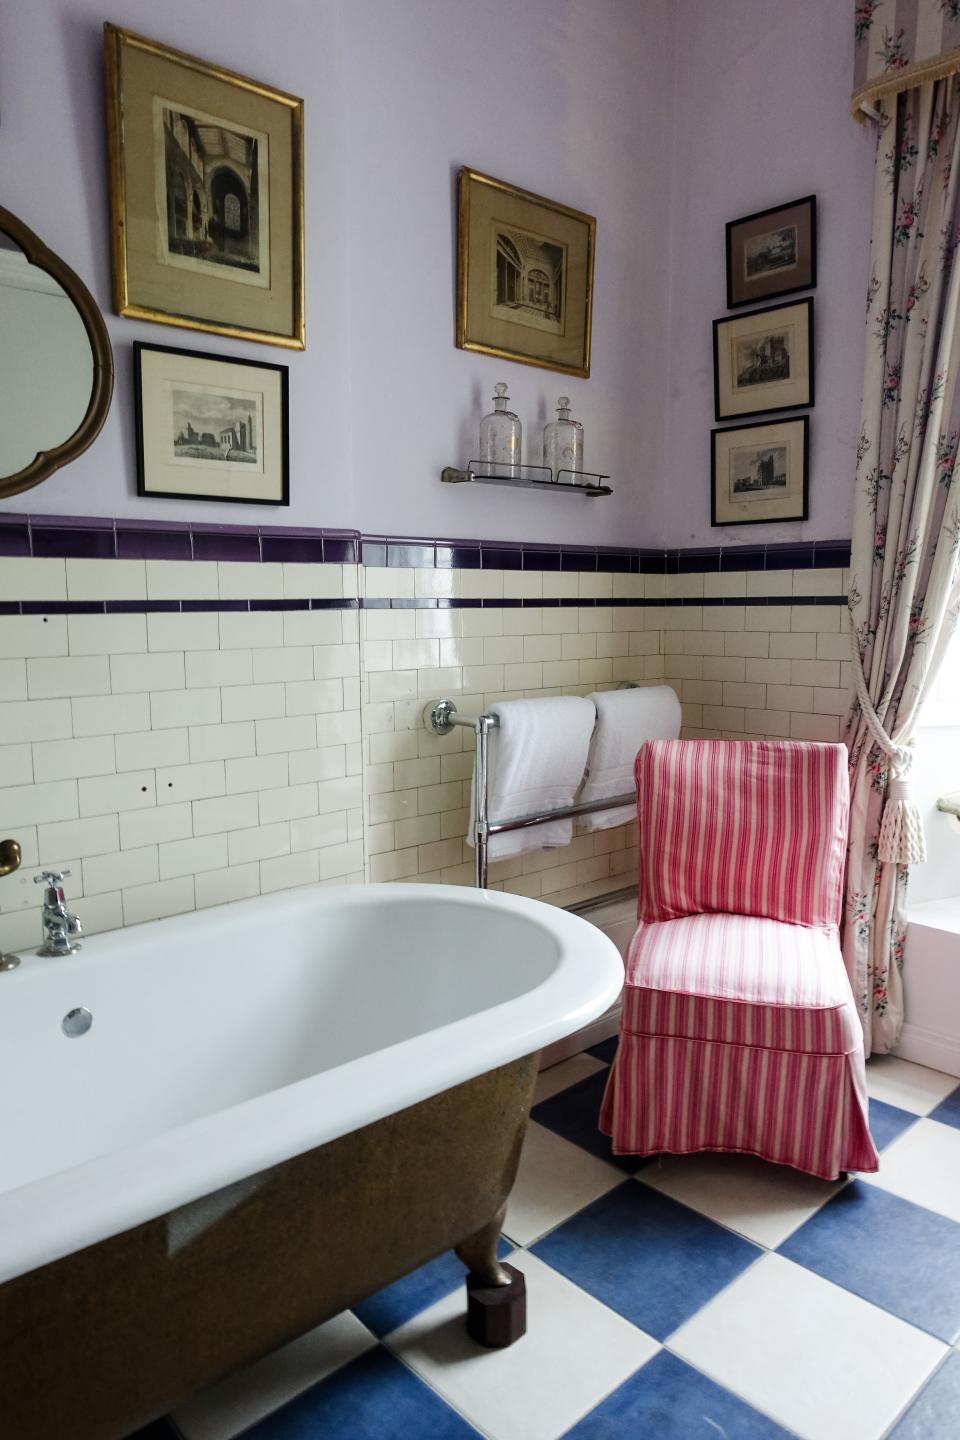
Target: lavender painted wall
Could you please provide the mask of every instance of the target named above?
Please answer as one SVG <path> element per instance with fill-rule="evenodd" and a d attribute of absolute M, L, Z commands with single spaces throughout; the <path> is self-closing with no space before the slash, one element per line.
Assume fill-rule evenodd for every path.
<path fill-rule="evenodd" d="M 89 453 L 30 493 L 3 503 L 6 509 L 237 522 L 266 515 L 215 503 L 138 500 L 134 493 L 131 345 L 134 338 L 290 363 L 292 505 L 276 521 L 414 534 L 647 543 L 658 528 L 654 502 L 662 470 L 667 378 L 663 361 L 666 331 L 673 17 L 670 0 L 648 0 L 640 10 L 619 0 L 444 0 L 240 0 L 123 1 L 108 12 L 111 20 L 303 95 L 306 102 L 307 353 L 301 355 L 112 317 L 101 50 L 102 5 L 93 0 L 48 0 L 6 9 L 0 58 L 2 200 L 82 274 L 106 313 L 119 371 L 114 404 L 103 433 Z M 457 351 L 452 341 L 455 274 L 454 176 L 466 163 L 598 215 L 593 377 L 586 383 Z M 567 392 L 587 428 L 587 462 L 613 472 L 618 493 L 602 503 L 440 487 L 440 466 L 467 458 L 482 405 L 503 377 L 525 424 L 527 458 L 558 393 Z"/>
<path fill-rule="evenodd" d="M 853 38 L 851 7 L 840 0 L 775 0 L 681 0 L 677 7 L 674 172 L 671 241 L 670 389 L 663 484 L 657 499 L 658 539 L 671 546 L 850 535 L 852 486 L 863 362 L 863 316 L 872 203 L 873 141 L 870 128 L 856 125 L 849 117 Z M 713 421 L 711 319 L 725 312 L 724 225 L 729 219 L 813 192 L 817 193 L 819 221 L 819 284 L 815 293 L 816 345 L 816 404 L 811 416 L 810 520 L 804 524 L 711 529 L 709 501 L 709 434 Z"/>

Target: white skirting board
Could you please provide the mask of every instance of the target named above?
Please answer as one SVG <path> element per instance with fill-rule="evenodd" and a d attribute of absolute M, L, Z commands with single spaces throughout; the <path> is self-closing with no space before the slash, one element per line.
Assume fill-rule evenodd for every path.
<path fill-rule="evenodd" d="M 960 1038 L 954 1035 L 947 1035 L 916 1025 L 905 1023 L 895 1052 L 899 1057 L 960 1078 Z"/>

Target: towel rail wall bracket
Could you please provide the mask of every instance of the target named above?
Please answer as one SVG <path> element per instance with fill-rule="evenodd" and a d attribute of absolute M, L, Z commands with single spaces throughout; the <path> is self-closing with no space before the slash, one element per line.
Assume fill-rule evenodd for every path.
<path fill-rule="evenodd" d="M 489 739 L 492 731 L 500 727 L 497 716 L 485 713 L 470 718 L 460 716 L 453 700 L 442 699 L 427 703 L 423 713 L 425 729 L 437 735 L 449 735 L 457 726 L 473 729 L 475 736 L 475 763 L 474 768 L 475 822 L 474 837 L 476 888 L 487 888 L 489 864 L 489 839 L 494 836 L 543 824 L 555 819 L 574 817 L 635 804 L 635 796 L 632 792 L 608 799 L 570 805 L 552 810 L 501 821 L 490 821 L 488 813 Z"/>

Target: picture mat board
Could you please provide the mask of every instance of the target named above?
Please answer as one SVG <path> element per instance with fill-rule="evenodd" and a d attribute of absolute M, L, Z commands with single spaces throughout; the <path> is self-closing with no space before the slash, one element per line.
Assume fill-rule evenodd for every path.
<path fill-rule="evenodd" d="M 459 276 L 457 346 L 585 377 L 589 374 L 595 220 L 589 216 L 467 170 L 460 174 Z M 564 249 L 564 282 L 562 333 L 534 324 L 524 324 L 521 318 L 502 319 L 501 307 L 495 305 L 496 237 L 498 229 L 520 231 Z"/>
<path fill-rule="evenodd" d="M 141 494 L 287 505 L 286 368 L 269 366 L 138 344 L 135 348 L 137 372 L 139 490 Z M 176 455 L 173 446 L 174 406 L 185 392 L 193 390 L 205 394 L 250 397 L 250 411 L 255 418 L 257 459 L 254 463 L 223 460 L 199 461 Z"/>
<path fill-rule="evenodd" d="M 112 191 L 114 210 L 114 295 L 117 312 L 205 330 L 232 332 L 303 349 L 302 326 L 301 205 L 302 155 L 295 134 L 295 97 L 277 100 L 233 80 L 206 73 L 202 63 L 155 53 L 149 40 L 108 29 L 104 42 L 114 47 L 120 112 L 111 137 Z M 236 283 L 229 271 L 216 275 L 208 265 L 197 271 L 164 263 L 158 256 L 158 230 L 167 217 L 158 213 L 157 153 L 153 97 L 160 95 L 168 107 L 214 115 L 244 131 L 269 135 L 269 196 L 260 196 L 261 209 L 269 205 L 269 285 L 262 287 Z"/>
<path fill-rule="evenodd" d="M 808 511 L 808 468 L 809 416 L 789 420 L 765 422 L 711 431 L 711 524 L 715 526 L 752 524 L 806 519 Z M 781 451 L 786 461 L 785 484 L 738 492 L 735 488 L 735 477 L 748 473 L 749 469 L 743 462 L 746 457 L 764 454 L 778 455 Z"/>
<path fill-rule="evenodd" d="M 743 418 L 775 411 L 805 408 L 814 404 L 813 343 L 813 300 L 807 299 L 714 321 L 714 362 L 715 420 Z M 753 383 L 740 383 L 743 346 L 771 337 L 785 337 L 789 352 L 790 379 Z"/>
<path fill-rule="evenodd" d="M 816 287 L 816 197 L 811 195 L 789 203 L 754 213 L 726 223 L 726 261 L 727 307 L 731 309 Z M 750 276 L 745 273 L 744 261 L 746 243 L 763 235 L 789 227 L 797 227 L 797 263 L 791 268 L 771 269 L 766 274 Z"/>

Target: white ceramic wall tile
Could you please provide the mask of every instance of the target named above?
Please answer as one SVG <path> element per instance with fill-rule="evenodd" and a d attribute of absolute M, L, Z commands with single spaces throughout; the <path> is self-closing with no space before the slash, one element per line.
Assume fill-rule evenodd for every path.
<path fill-rule="evenodd" d="M 196 876 L 196 908 L 200 909 L 254 897 L 259 894 L 259 864 L 252 863 L 201 873 Z"/>
<path fill-rule="evenodd" d="M 73 733 L 77 736 L 88 736 L 146 731 L 151 728 L 150 703 L 148 694 L 144 693 L 105 697 L 75 698 L 70 702 Z"/>
<path fill-rule="evenodd" d="M 40 825 L 51 822 L 75 819 L 79 814 L 76 780 L 59 780 L 50 782 L 0 788 L 0 815 L 6 828 L 13 829 L 21 825 Z"/>
<path fill-rule="evenodd" d="M 241 757 L 255 754 L 256 748 L 254 721 L 246 721 L 227 724 L 191 724 L 189 731 L 189 759 L 193 762 Z"/>
<path fill-rule="evenodd" d="M 85 895 L 120 890 L 128 886 L 136 886 L 157 881 L 159 877 L 157 846 L 148 846 L 89 858 L 83 860 L 83 889 Z"/>
<path fill-rule="evenodd" d="M 147 599 L 145 562 L 141 560 L 95 559 L 66 559 L 66 576 L 68 597 L 72 601 L 141 600 Z"/>
<path fill-rule="evenodd" d="M 148 598 L 155 600 L 171 599 L 175 600 L 190 599 L 215 600 L 219 598 L 217 564 L 213 562 L 191 561 L 147 560 L 146 564 L 146 585 Z"/>
<path fill-rule="evenodd" d="M 225 764 L 226 784 L 226 793 L 233 794 L 247 791 L 272 789 L 287 786 L 289 775 L 288 759 L 285 754 L 226 760 Z"/>
<path fill-rule="evenodd" d="M 107 695 L 111 691 L 109 658 L 103 655 L 87 657 L 67 657 L 27 659 L 27 680 L 30 698 L 37 700 L 56 697 Z"/>
<path fill-rule="evenodd" d="M 290 564 L 284 563 L 282 567 L 282 593 L 285 598 L 341 598 L 344 594 L 344 568 L 339 565 L 307 563 Z"/>
<path fill-rule="evenodd" d="M 190 876 L 130 888 L 122 891 L 122 901 L 124 924 L 130 925 L 192 911 L 195 907 L 194 877 Z"/>
<path fill-rule="evenodd" d="M 217 650 L 219 646 L 219 619 L 216 613 L 191 612 L 186 614 L 174 613 L 157 613 L 147 615 L 147 648 L 152 651 L 180 651 Z"/>
<path fill-rule="evenodd" d="M 0 700 L 7 701 L 19 701 L 28 699 L 26 661 L 19 659 L 0 659 Z"/>
<path fill-rule="evenodd" d="M 33 778 L 37 781 L 56 780 L 106 774 L 117 769 L 114 736 L 103 736 L 91 738 L 40 742 L 33 745 Z M 0 755 L 0 784 L 6 777 L 6 771 Z"/>
<path fill-rule="evenodd" d="M 118 654 L 144 652 L 147 648 L 147 616 L 140 614 L 92 615 L 80 614 L 67 616 L 69 653 L 73 656 Z"/>
<path fill-rule="evenodd" d="M 159 846 L 159 878 L 165 880 L 187 875 L 199 875 L 202 871 L 220 869 L 227 865 L 227 837 L 223 834 L 209 834 L 200 838 L 172 841 Z"/>
<path fill-rule="evenodd" d="M 119 848 L 119 822 L 116 813 L 93 818 L 49 824 L 40 824 L 37 830 L 39 861 L 42 865 L 66 856 L 74 855 L 85 857 L 114 852 Z"/>
<path fill-rule="evenodd" d="M 238 648 L 207 652 L 201 651 L 185 653 L 185 675 L 187 688 L 200 688 L 220 686 L 250 685 L 253 680 L 252 652 L 248 649 Z"/>
<path fill-rule="evenodd" d="M 151 652 L 140 655 L 113 655 L 110 661 L 111 687 L 115 694 L 146 691 L 148 692 L 183 689 L 185 684 L 184 655 L 180 652 Z"/>
<path fill-rule="evenodd" d="M 66 599 L 66 564 L 63 559 L 47 558 L 4 557 L 0 570 L 0 601 L 53 601 Z"/>
<path fill-rule="evenodd" d="M 158 802 L 156 775 L 153 769 L 144 769 L 120 774 L 81 779 L 79 785 L 80 815 L 84 817 L 112 814 L 143 808 L 153 808 Z"/>
<path fill-rule="evenodd" d="M 245 599 L 279 599 L 283 597 L 283 567 L 278 564 L 251 562 L 218 562 L 218 580 L 219 598 L 228 600 Z"/>
<path fill-rule="evenodd" d="M 41 777 L 34 774 L 34 748 L 29 743 L 24 742 L 18 744 L 0 745 L 0 784 L 15 785 L 31 784 L 36 778 L 57 778 L 50 775 Z M 68 742 L 48 742 L 55 745 Z"/>
<path fill-rule="evenodd" d="M 119 813 L 119 843 L 121 849 L 135 848 L 148 845 L 156 845 L 163 842 L 188 838 L 193 834 L 193 819 L 190 804 L 184 803 L 142 810 L 123 812 Z"/>
<path fill-rule="evenodd" d="M 156 804 L 163 805 L 217 796 L 225 794 L 225 777 L 224 762 L 220 761 L 209 762 L 158 769 L 156 773 Z"/>
<path fill-rule="evenodd" d="M 123 734 L 115 737 L 116 755 L 116 768 L 118 772 L 183 764 L 189 762 L 190 758 L 187 730 L 181 729 L 152 730 L 147 732 Z M 100 766 L 101 772 L 108 767 Z M 87 771 L 82 773 L 91 774 L 95 771 Z"/>
<path fill-rule="evenodd" d="M 67 738 L 73 734 L 70 700 L 63 699 L 45 701 L 0 702 L 0 744 Z"/>
<path fill-rule="evenodd" d="M 60 615 L 43 616 L 39 615 L 24 616 L 4 616 L 0 622 L 0 657 L 37 657 L 68 654 L 67 617 Z"/>
<path fill-rule="evenodd" d="M 257 826 L 261 819 L 257 792 L 230 795 L 192 801 L 192 825 L 194 835 L 201 837 Z M 180 839 L 186 836 L 171 836 L 170 839 Z"/>

